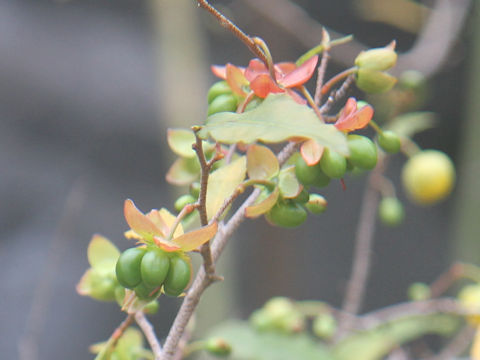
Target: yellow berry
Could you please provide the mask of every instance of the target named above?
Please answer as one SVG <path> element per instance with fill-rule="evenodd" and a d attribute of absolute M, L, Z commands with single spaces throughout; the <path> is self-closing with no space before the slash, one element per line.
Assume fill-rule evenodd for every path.
<path fill-rule="evenodd" d="M 455 181 L 455 171 L 453 163 L 445 153 L 434 150 L 427 150 L 418 153 L 409 159 L 402 171 L 402 181 L 405 189 L 410 198 L 415 202 L 422 205 L 428 205 L 440 201 L 450 194 Z"/>
<path fill-rule="evenodd" d="M 467 310 L 471 310 L 472 312 L 476 312 L 480 311 L 480 285 L 475 284 L 473 285 L 468 285 L 462 288 L 458 295 L 458 299 L 462 306 L 464 306 Z M 476 325 L 480 325 L 480 315 L 470 315 L 466 318 L 471 324 Z"/>

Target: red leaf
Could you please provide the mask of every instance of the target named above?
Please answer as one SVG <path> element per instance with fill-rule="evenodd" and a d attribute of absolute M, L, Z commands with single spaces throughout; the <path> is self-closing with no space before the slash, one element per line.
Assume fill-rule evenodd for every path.
<path fill-rule="evenodd" d="M 288 62 L 281 62 L 283 63 L 279 63 L 275 64 L 275 70 L 283 77 L 287 74 L 295 70 L 298 67 L 294 64 L 296 63 Z"/>
<path fill-rule="evenodd" d="M 226 80 L 228 84 L 234 93 L 243 96 L 247 95 L 243 89 L 243 85 L 244 86 L 248 85 L 248 82 L 244 75 L 244 72 L 240 68 L 230 64 L 226 64 Z"/>
<path fill-rule="evenodd" d="M 250 84 L 250 88 L 255 94 L 261 98 L 265 98 L 271 93 L 280 93 L 285 91 L 277 86 L 273 81 L 269 75 L 264 74 L 256 77 Z"/>
<path fill-rule="evenodd" d="M 212 65 L 211 68 L 212 73 L 216 76 L 225 80 L 226 78 L 226 66 Z"/>
<path fill-rule="evenodd" d="M 249 64 L 245 71 L 245 76 L 247 80 L 251 82 L 252 81 L 256 79 L 259 75 L 265 74 L 269 74 L 269 71 L 263 62 L 258 59 L 252 59 L 249 63 Z"/>
<path fill-rule="evenodd" d="M 285 75 L 279 82 L 286 87 L 295 87 L 303 84 L 309 80 L 312 76 L 315 70 L 318 60 L 318 54 L 307 61 L 299 67 Z"/>

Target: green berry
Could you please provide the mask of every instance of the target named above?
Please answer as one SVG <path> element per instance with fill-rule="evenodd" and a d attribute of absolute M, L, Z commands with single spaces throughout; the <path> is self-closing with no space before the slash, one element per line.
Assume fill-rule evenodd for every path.
<path fill-rule="evenodd" d="M 379 71 L 366 68 L 360 68 L 357 72 L 356 83 L 357 87 L 361 90 L 365 92 L 374 94 L 379 93 L 383 93 L 388 91 L 394 86 L 397 81 L 397 79 L 387 73 Z"/>
<path fill-rule="evenodd" d="M 115 299 L 119 306 L 122 306 L 124 301 L 125 293 L 125 289 L 123 286 L 119 285 L 115 288 Z"/>
<path fill-rule="evenodd" d="M 168 273 L 170 264 L 170 260 L 167 254 L 163 251 L 159 249 L 149 249 L 145 254 L 142 259 L 140 268 L 141 270 L 141 275 L 143 283 L 148 286 L 153 288 L 158 287 L 162 285 Z"/>
<path fill-rule="evenodd" d="M 145 283 L 141 282 L 141 283 L 137 285 L 134 289 L 136 295 L 139 299 L 144 300 L 152 300 L 157 296 L 158 296 L 160 292 L 160 288 L 152 287 L 146 285 Z"/>
<path fill-rule="evenodd" d="M 303 204 L 307 203 L 309 200 L 309 198 L 310 194 L 305 189 L 301 189 L 303 190 L 294 198 L 292 200 L 298 203 Z"/>
<path fill-rule="evenodd" d="M 324 339 L 328 339 L 332 337 L 335 333 L 337 329 L 337 322 L 335 318 L 329 313 L 322 313 L 314 318 L 312 326 L 312 330 L 315 335 L 319 337 Z"/>
<path fill-rule="evenodd" d="M 379 204 L 378 211 L 379 217 L 383 224 L 390 226 L 397 226 L 403 222 L 404 216 L 404 209 L 402 203 L 395 197 L 386 197 L 381 200 Z"/>
<path fill-rule="evenodd" d="M 190 187 L 189 191 L 191 195 L 192 195 L 195 200 L 198 199 L 200 192 L 201 186 L 199 182 L 193 182 L 190 186 Z"/>
<path fill-rule="evenodd" d="M 210 88 L 208 92 L 207 97 L 208 104 L 212 103 L 213 100 L 219 96 L 225 94 L 231 94 L 232 90 L 231 89 L 226 81 L 221 81 L 214 83 Z"/>
<path fill-rule="evenodd" d="M 430 291 L 430 287 L 427 284 L 419 282 L 417 282 L 410 285 L 407 291 L 408 298 L 413 301 L 420 301 L 429 299 L 431 295 Z"/>
<path fill-rule="evenodd" d="M 232 350 L 231 346 L 223 339 L 221 338 L 215 337 L 207 340 L 205 344 L 205 350 L 207 351 L 214 356 L 223 357 L 227 356 L 231 354 Z"/>
<path fill-rule="evenodd" d="M 164 283 L 164 291 L 167 295 L 176 297 L 180 295 L 185 289 L 190 281 L 191 277 L 191 266 L 189 262 L 185 259 L 179 256 L 177 256 L 170 259 L 170 268 Z"/>
<path fill-rule="evenodd" d="M 300 155 L 295 162 L 295 171 L 297 179 L 304 185 L 308 186 L 312 185 L 316 187 L 324 187 L 328 185 L 330 181 L 330 179 L 322 170 L 319 164 L 311 166 L 308 165 Z"/>
<path fill-rule="evenodd" d="M 144 248 L 137 247 L 128 249 L 122 253 L 117 261 L 116 266 L 116 273 L 117 279 L 120 284 L 126 288 L 133 288 L 138 285 L 141 281 L 140 263 L 145 253 L 146 249 Z"/>
<path fill-rule="evenodd" d="M 93 270 L 90 275 L 90 287 L 91 287 L 89 295 L 93 298 L 97 300 L 104 301 L 111 301 L 115 300 L 115 289 L 118 284 L 113 275 L 114 274 L 105 274 L 97 272 Z"/>
<path fill-rule="evenodd" d="M 159 304 L 157 300 L 154 300 L 144 306 L 143 308 L 143 312 L 147 314 L 153 314 L 157 313 L 159 308 Z"/>
<path fill-rule="evenodd" d="M 376 166 L 377 162 L 377 149 L 374 143 L 368 138 L 364 136 L 358 135 L 349 135 L 347 138 L 350 153 L 349 160 L 353 165 L 361 169 L 370 170 Z"/>
<path fill-rule="evenodd" d="M 237 107 L 237 100 L 234 95 L 230 94 L 222 94 L 217 97 L 209 104 L 207 114 L 209 116 L 221 112 L 235 112 Z"/>
<path fill-rule="evenodd" d="M 190 194 L 186 194 L 181 196 L 175 201 L 174 206 L 175 210 L 178 212 L 180 212 L 187 204 L 191 204 L 196 202 L 196 199 Z"/>
<path fill-rule="evenodd" d="M 311 194 L 309 200 L 305 205 L 306 208 L 313 214 L 320 214 L 324 212 L 327 208 L 327 203 L 326 199 L 322 196 L 318 194 Z"/>
<path fill-rule="evenodd" d="M 319 163 L 322 171 L 326 175 L 331 178 L 342 178 L 346 171 L 347 163 L 345 157 L 338 153 L 327 148 L 326 148 Z"/>
<path fill-rule="evenodd" d="M 278 202 L 266 215 L 267 220 L 268 220 L 275 225 L 283 227 L 290 228 L 296 227 L 300 225 L 305 221 L 307 217 L 307 213 L 303 207 L 299 204 L 292 201 Z"/>
<path fill-rule="evenodd" d="M 392 154 L 396 153 L 400 150 L 401 144 L 400 138 L 399 137 L 396 133 L 392 131 L 387 130 L 382 132 L 382 133 L 378 135 L 378 140 L 377 140 L 380 147 L 386 152 Z"/>

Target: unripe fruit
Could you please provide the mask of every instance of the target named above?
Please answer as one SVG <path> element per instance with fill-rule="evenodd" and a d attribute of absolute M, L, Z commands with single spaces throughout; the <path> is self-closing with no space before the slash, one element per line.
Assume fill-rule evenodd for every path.
<path fill-rule="evenodd" d="M 310 194 L 310 196 L 309 200 L 305 205 L 306 208 L 313 214 L 320 214 L 324 212 L 327 208 L 327 203 L 326 199 L 322 196 L 318 194 Z"/>
<path fill-rule="evenodd" d="M 314 318 L 312 326 L 312 330 L 315 335 L 319 337 L 324 339 L 328 339 L 332 337 L 335 333 L 337 329 L 337 323 L 335 318 L 331 314 L 327 313 L 322 313 Z"/>
<path fill-rule="evenodd" d="M 141 265 L 140 266 L 142 282 L 146 285 L 153 288 L 158 287 L 162 285 L 168 273 L 170 265 L 170 260 L 167 254 L 163 251 L 159 249 L 151 249 L 146 252 L 141 261 Z"/>
<path fill-rule="evenodd" d="M 355 65 L 361 68 L 374 70 L 381 71 L 387 70 L 393 67 L 396 63 L 397 59 L 397 55 L 394 50 L 394 46 L 386 46 L 386 47 L 370 49 L 362 52 L 356 57 L 355 61 Z"/>
<path fill-rule="evenodd" d="M 431 297 L 430 288 L 427 284 L 419 282 L 417 282 L 410 285 L 407 291 L 408 298 L 413 301 L 421 301 L 429 299 Z"/>
<path fill-rule="evenodd" d="M 394 86 L 398 79 L 386 73 L 380 71 L 363 68 L 360 68 L 357 72 L 356 83 L 357 87 L 364 92 L 374 94 L 379 93 L 383 93 L 388 91 Z"/>
<path fill-rule="evenodd" d="M 396 153 L 400 150 L 401 146 L 401 142 L 399 137 L 396 133 L 392 131 L 387 130 L 379 134 L 377 140 L 380 147 L 386 152 L 392 154 Z"/>
<path fill-rule="evenodd" d="M 221 81 L 214 83 L 210 88 L 207 95 L 207 97 L 208 104 L 209 104 L 216 98 L 221 95 L 226 94 L 232 94 L 232 90 L 231 89 L 226 81 Z"/>
<path fill-rule="evenodd" d="M 300 155 L 295 162 L 295 173 L 298 180 L 304 185 L 308 186 L 312 185 L 316 187 L 324 187 L 328 185 L 330 181 L 330 179 L 321 169 L 319 164 L 311 166 L 308 165 Z"/>
<path fill-rule="evenodd" d="M 93 270 L 91 273 L 90 281 L 91 281 L 90 285 L 91 289 L 89 294 L 92 298 L 103 301 L 111 301 L 115 300 L 115 289 L 118 284 L 113 275 L 107 275 L 99 273 Z"/>
<path fill-rule="evenodd" d="M 159 308 L 159 304 L 157 300 L 154 300 L 152 301 L 143 307 L 143 312 L 147 314 L 153 314 L 157 313 Z"/>
<path fill-rule="evenodd" d="M 207 115 L 209 116 L 221 112 L 235 112 L 237 107 L 237 100 L 233 94 L 224 94 L 220 95 L 213 100 L 208 107 Z"/>
<path fill-rule="evenodd" d="M 462 288 L 458 295 L 458 299 L 462 305 L 468 310 L 475 312 L 480 312 L 480 286 L 478 283 L 473 285 L 467 285 Z M 467 318 L 468 322 L 477 327 L 480 323 L 480 315 L 468 315 Z"/>
<path fill-rule="evenodd" d="M 421 72 L 413 70 L 407 70 L 402 73 L 399 78 L 399 85 L 406 89 L 413 90 L 421 90 L 425 87 L 426 83 L 426 79 L 425 77 Z"/>
<path fill-rule="evenodd" d="M 121 306 L 123 305 L 123 303 L 125 295 L 125 289 L 123 286 L 119 285 L 115 288 L 115 299 L 117 303 Z"/>
<path fill-rule="evenodd" d="M 349 160 L 353 165 L 361 169 L 370 170 L 376 166 L 377 162 L 377 149 L 374 143 L 368 138 L 364 136 L 358 135 L 348 135 L 347 140 L 350 153 Z"/>
<path fill-rule="evenodd" d="M 180 212 L 187 204 L 191 204 L 196 202 L 196 200 L 193 196 L 189 194 L 186 194 L 181 196 L 175 201 L 174 206 L 175 210 L 178 212 Z"/>
<path fill-rule="evenodd" d="M 450 194 L 455 181 L 455 171 L 453 163 L 445 153 L 434 150 L 426 150 L 418 153 L 410 158 L 403 168 L 402 173 L 402 181 L 405 189 L 410 198 L 415 202 L 419 204 L 426 205 L 440 201 Z"/>
<path fill-rule="evenodd" d="M 307 217 L 307 213 L 303 207 L 299 204 L 292 201 L 288 201 L 284 203 L 277 203 L 266 215 L 267 220 L 268 220 L 275 225 L 283 227 L 290 228 L 296 227 L 300 225 L 305 221 Z"/>
<path fill-rule="evenodd" d="M 190 194 L 194 197 L 195 200 L 198 199 L 200 192 L 201 186 L 199 182 L 193 182 L 190 186 L 189 190 Z"/>
<path fill-rule="evenodd" d="M 145 248 L 136 247 L 128 249 L 122 253 L 117 261 L 116 266 L 116 273 L 117 279 L 120 284 L 126 288 L 133 288 L 138 285 L 141 281 L 140 263 L 145 253 Z"/>
<path fill-rule="evenodd" d="M 177 297 L 183 292 L 190 281 L 191 277 L 191 267 L 189 263 L 184 259 L 179 256 L 177 256 L 170 259 L 170 268 L 164 283 L 164 291 L 166 295 Z"/>
<path fill-rule="evenodd" d="M 142 300 L 153 300 L 160 292 L 160 288 L 151 287 L 146 285 L 145 283 L 141 282 L 141 283 L 137 285 L 134 289 L 137 297 Z"/>
<path fill-rule="evenodd" d="M 307 203 L 309 200 L 310 194 L 305 189 L 301 189 L 303 190 L 294 198 L 292 200 L 298 203 L 303 204 Z"/>
<path fill-rule="evenodd" d="M 222 338 L 214 337 L 215 338 L 210 338 L 206 341 L 205 346 L 205 350 L 207 351 L 214 356 L 223 357 L 227 356 L 231 354 L 232 350 L 231 346 L 223 339 Z"/>
<path fill-rule="evenodd" d="M 383 224 L 390 226 L 397 226 L 403 222 L 404 216 L 404 209 L 402 203 L 395 197 L 386 197 L 381 200 L 379 204 L 378 211 L 379 217 Z"/>
<path fill-rule="evenodd" d="M 319 163 L 322 171 L 330 178 L 341 178 L 345 175 L 347 165 L 345 157 L 336 152 L 326 148 L 323 153 L 322 157 Z"/>

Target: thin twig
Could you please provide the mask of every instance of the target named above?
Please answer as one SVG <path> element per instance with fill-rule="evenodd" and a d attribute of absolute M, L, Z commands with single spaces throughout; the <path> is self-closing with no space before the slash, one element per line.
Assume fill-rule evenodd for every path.
<path fill-rule="evenodd" d="M 162 353 L 162 349 L 160 344 L 155 334 L 154 329 L 150 322 L 148 320 L 145 315 L 142 311 L 135 312 L 135 320 L 143 332 L 145 336 L 156 359 L 160 359 Z"/>
<path fill-rule="evenodd" d="M 321 61 L 319 67 L 318 66 L 317 79 L 316 88 L 314 96 L 314 101 L 317 106 L 320 106 L 321 98 L 322 98 L 321 89 L 322 89 L 326 71 L 327 65 L 330 58 L 329 52 L 326 49 L 324 52 L 323 50 Z"/>
<path fill-rule="evenodd" d="M 305 86 L 301 86 L 299 89 L 307 100 L 308 103 L 314 111 L 317 116 L 322 123 L 324 122 L 322 114 L 319 109 L 311 95 L 308 90 Z"/>
<path fill-rule="evenodd" d="M 236 25 L 217 10 L 206 0 L 197 0 L 198 5 L 206 10 L 214 16 L 219 22 L 222 26 L 231 32 L 244 43 L 251 52 L 264 62 L 267 67 L 269 63 L 268 59 L 252 38 L 245 33 Z"/>
<path fill-rule="evenodd" d="M 170 360 L 175 354 L 176 349 L 188 323 L 198 304 L 201 296 L 205 290 L 214 281 L 207 276 L 203 267 L 199 269 L 192 285 L 188 291 L 178 312 L 167 337 L 161 359 L 164 360 Z M 211 251 L 213 261 L 216 261 L 225 247 L 228 240 L 241 223 L 245 220 L 245 209 L 252 204 L 260 194 L 260 189 L 255 189 L 224 226 L 220 226 L 218 231 L 212 243 Z M 293 154 L 296 149 L 297 143 L 291 142 L 284 147 L 277 157 L 281 165 Z"/>
<path fill-rule="evenodd" d="M 345 80 L 339 88 L 331 93 L 327 100 L 320 108 L 320 109 L 321 114 L 324 114 L 330 111 L 331 107 L 341 98 L 345 96 L 348 90 L 353 83 L 355 79 L 354 75 L 349 75 Z"/>

